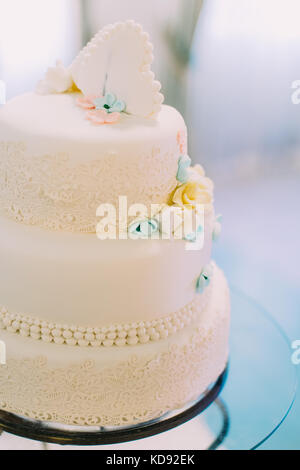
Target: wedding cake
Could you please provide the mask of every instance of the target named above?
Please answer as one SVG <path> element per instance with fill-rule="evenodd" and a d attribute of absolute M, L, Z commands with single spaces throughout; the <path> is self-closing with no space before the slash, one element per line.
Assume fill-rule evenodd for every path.
<path fill-rule="evenodd" d="M 130 21 L 107 26 L 98 33 L 67 69 L 59 62 L 49 70 L 34 92 L 14 98 L 0 109 L 0 339 L 6 347 L 6 365 L 0 365 L 0 409 L 30 418 L 73 425 L 121 426 L 147 422 L 186 405 L 199 397 L 221 374 L 227 364 L 230 309 L 228 288 L 224 275 L 211 259 L 212 242 L 220 233 L 220 220 L 215 214 L 213 202 L 213 184 L 200 165 L 192 166 L 187 151 L 187 131 L 183 118 L 174 108 L 164 105 L 159 83 L 151 70 L 153 49 L 148 36 L 137 23 Z"/>

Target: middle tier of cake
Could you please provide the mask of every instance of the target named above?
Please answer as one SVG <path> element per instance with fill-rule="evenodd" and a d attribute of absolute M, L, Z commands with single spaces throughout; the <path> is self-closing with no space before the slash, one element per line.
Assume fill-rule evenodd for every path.
<path fill-rule="evenodd" d="M 190 315 L 192 313 L 197 281 L 202 270 L 210 262 L 213 218 L 208 216 L 205 224 L 203 249 L 191 251 L 187 249 L 188 243 L 182 240 L 99 240 L 95 235 L 51 232 L 37 227 L 26 226 L 4 218 L 0 218 L 0 254 L 1 264 L 0 287 L 0 303 L 2 310 L 2 321 L 6 319 L 7 326 L 13 331 L 20 328 L 20 321 L 29 327 L 68 331 L 83 328 L 107 328 L 120 326 L 129 329 L 137 328 L 137 322 L 146 322 L 149 329 L 157 319 L 168 323 L 174 314 L 179 319 L 181 313 L 186 318 L 186 306 L 190 306 Z M 197 310 L 201 309 L 201 302 L 205 303 L 209 293 L 209 287 L 197 299 Z"/>

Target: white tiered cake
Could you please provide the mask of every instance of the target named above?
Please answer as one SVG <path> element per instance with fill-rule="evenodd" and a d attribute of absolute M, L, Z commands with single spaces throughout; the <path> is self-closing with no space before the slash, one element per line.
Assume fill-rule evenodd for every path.
<path fill-rule="evenodd" d="M 119 426 L 145 422 L 184 405 L 197 398 L 223 372 L 228 356 L 229 313 L 229 295 L 225 277 L 211 260 L 211 244 L 220 228 L 213 209 L 213 185 L 199 165 L 191 168 L 187 150 L 186 128 L 183 118 L 174 108 L 162 105 L 163 97 L 151 71 L 152 47 L 141 27 L 132 21 L 106 27 L 91 42 L 67 70 L 60 63 L 49 71 L 35 92 L 18 97 L 7 103 L 0 111 L 0 339 L 6 343 L 7 364 L 0 367 L 0 409 L 40 420 L 82 425 Z M 102 210 L 116 208 L 117 218 L 103 218 Z M 121 215 L 120 201 L 126 200 L 129 216 Z M 144 212 L 135 211 L 137 203 L 144 206 Z M 186 211 L 193 215 L 189 220 L 185 218 Z M 163 222 L 169 217 L 167 230 Z M 105 231 L 103 221 L 109 219 Z"/>

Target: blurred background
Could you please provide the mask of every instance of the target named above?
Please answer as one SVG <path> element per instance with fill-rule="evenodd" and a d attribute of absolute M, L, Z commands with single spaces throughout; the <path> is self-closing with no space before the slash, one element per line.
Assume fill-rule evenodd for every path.
<path fill-rule="evenodd" d="M 215 247 L 215 257 L 227 274 L 231 283 L 253 297 L 275 317 L 292 340 L 300 339 L 300 252 L 299 248 L 300 218 L 300 106 L 292 103 L 293 83 L 300 79 L 300 0 L 151 0 L 0 0 L 0 78 L 6 82 L 8 98 L 32 89 L 48 67 L 60 58 L 68 65 L 80 49 L 101 27 L 110 22 L 131 19 L 141 22 L 151 35 L 155 48 L 155 73 L 162 83 L 167 103 L 177 107 L 183 114 L 189 127 L 189 151 L 193 160 L 203 164 L 216 183 L 216 210 L 223 214 L 223 236 Z M 292 413 L 279 431 L 265 444 L 265 448 L 300 449 L 300 399 L 298 399 Z"/>

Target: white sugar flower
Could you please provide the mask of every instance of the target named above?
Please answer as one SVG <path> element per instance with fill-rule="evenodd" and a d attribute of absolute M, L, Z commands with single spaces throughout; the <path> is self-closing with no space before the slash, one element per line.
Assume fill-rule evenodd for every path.
<path fill-rule="evenodd" d="M 72 88 L 73 82 L 71 74 L 68 68 L 64 67 L 63 63 L 61 61 L 57 61 L 55 67 L 50 67 L 47 71 L 44 79 L 39 82 L 36 88 L 36 93 L 43 95 L 50 94 L 63 93 L 67 91 Z"/>

